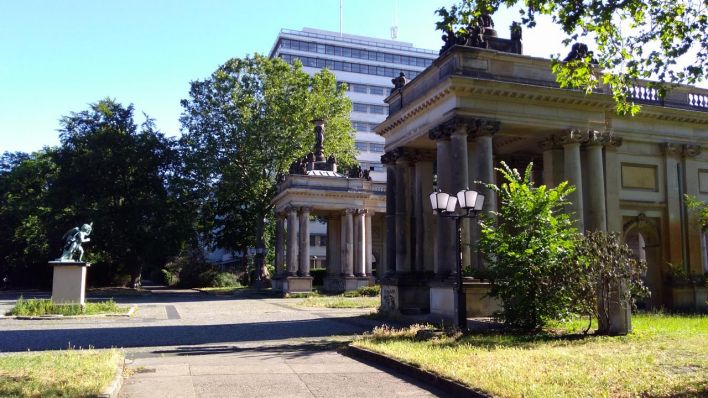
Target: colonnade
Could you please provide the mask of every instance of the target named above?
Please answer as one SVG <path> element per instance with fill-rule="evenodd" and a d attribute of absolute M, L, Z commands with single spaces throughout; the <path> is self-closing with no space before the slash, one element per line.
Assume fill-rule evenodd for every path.
<path fill-rule="evenodd" d="M 373 259 L 372 244 L 372 220 L 373 212 L 367 209 L 348 208 L 341 211 L 326 211 L 327 225 L 327 276 L 356 277 L 367 277 L 372 275 L 372 263 Z M 290 206 L 282 213 L 276 213 L 275 244 L 275 261 L 276 275 L 282 277 L 310 277 L 310 246 L 309 221 L 313 208 L 309 207 L 296 207 Z"/>

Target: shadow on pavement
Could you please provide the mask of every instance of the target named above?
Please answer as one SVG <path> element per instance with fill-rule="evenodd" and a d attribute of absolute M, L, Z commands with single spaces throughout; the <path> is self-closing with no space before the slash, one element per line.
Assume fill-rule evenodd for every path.
<path fill-rule="evenodd" d="M 307 338 L 326 337 L 334 335 L 361 333 L 375 326 L 376 323 L 358 316 L 354 317 L 323 318 L 304 320 L 208 325 L 143 326 L 137 327 L 117 327 L 86 329 L 7 330 L 0 333 L 0 352 L 13 352 L 31 350 L 44 350 L 65 349 L 71 347 L 77 348 L 143 347 L 207 344 L 233 342 L 279 340 L 294 338 Z"/>

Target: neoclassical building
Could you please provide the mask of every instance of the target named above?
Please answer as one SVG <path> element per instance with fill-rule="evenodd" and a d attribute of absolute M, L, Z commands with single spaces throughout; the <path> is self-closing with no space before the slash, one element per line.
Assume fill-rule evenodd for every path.
<path fill-rule="evenodd" d="M 386 232 L 382 279 L 382 307 L 404 312 L 432 314 L 450 318 L 455 312 L 453 286 L 456 250 L 453 221 L 434 216 L 427 196 L 436 188 L 453 194 L 467 187 L 480 190 L 486 195 L 485 210 L 492 211 L 498 205 L 495 196 L 474 181 L 497 182 L 496 167 L 503 161 L 521 170 L 533 161 L 535 182 L 553 186 L 566 179 L 577 189 L 570 199 L 579 230 L 619 231 L 638 257 L 648 262 L 645 279 L 652 293 L 648 306 L 678 307 L 691 302 L 696 306 L 704 305 L 699 292 L 690 297 L 669 280 L 669 264 L 696 275 L 708 271 L 705 235 L 684 204 L 684 193 L 708 202 L 708 151 L 701 150 L 708 145 L 708 90 L 685 86 L 676 87 L 663 99 L 655 91 L 641 86 L 632 87 L 632 99 L 643 107 L 636 116 L 618 116 L 609 88 L 602 85 L 589 96 L 580 90 L 560 89 L 550 69 L 550 60 L 522 55 L 520 43 L 494 37 L 485 48 L 453 45 L 413 80 L 395 89 L 387 99 L 390 115 L 374 130 L 386 140 L 383 161 L 387 169 Z M 464 227 L 463 265 L 479 266 L 480 258 L 473 246 L 478 233 L 472 224 Z M 468 293 L 468 313 L 479 310 L 478 296 Z M 474 290 L 470 281 L 468 291 Z"/>

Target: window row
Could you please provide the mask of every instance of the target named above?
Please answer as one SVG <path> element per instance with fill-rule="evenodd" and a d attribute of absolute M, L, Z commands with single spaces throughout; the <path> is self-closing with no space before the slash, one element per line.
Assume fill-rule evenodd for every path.
<path fill-rule="evenodd" d="M 389 95 L 391 88 L 387 87 L 367 85 L 354 83 L 346 83 L 348 91 L 359 93 L 377 95 Z"/>
<path fill-rule="evenodd" d="M 367 60 L 421 67 L 427 67 L 432 63 L 432 59 L 388 53 L 377 51 L 352 48 L 288 39 L 281 39 L 281 48 L 290 49 L 315 53 Z"/>
<path fill-rule="evenodd" d="M 374 132 L 374 128 L 375 128 L 377 124 L 376 123 L 372 123 L 356 121 L 352 121 L 352 125 L 355 131 L 360 132 Z"/>
<path fill-rule="evenodd" d="M 376 172 L 381 172 L 385 171 L 385 168 L 382 163 L 372 162 L 373 163 L 365 162 L 360 162 L 360 165 L 363 170 L 368 170 Z"/>
<path fill-rule="evenodd" d="M 382 143 L 367 142 L 361 141 L 356 141 L 355 143 L 356 149 L 360 152 L 374 152 L 383 153 L 384 151 L 384 144 Z"/>
<path fill-rule="evenodd" d="M 316 68 L 327 68 L 331 70 L 335 70 L 365 74 L 389 77 L 397 77 L 400 72 L 404 72 L 407 78 L 412 79 L 418 75 L 418 72 L 407 70 L 403 70 L 392 68 L 338 61 L 326 59 L 300 56 L 288 54 L 280 54 L 281 58 L 292 65 L 293 59 L 299 59 L 304 66 Z"/>
<path fill-rule="evenodd" d="M 367 113 L 376 114 L 385 114 L 387 107 L 382 105 L 377 105 L 358 103 L 352 103 L 352 110 L 355 112 Z"/>
<path fill-rule="evenodd" d="M 323 247 L 326 246 L 327 240 L 327 239 L 326 235 L 319 235 L 311 234 L 310 237 L 310 246 L 319 246 Z"/>

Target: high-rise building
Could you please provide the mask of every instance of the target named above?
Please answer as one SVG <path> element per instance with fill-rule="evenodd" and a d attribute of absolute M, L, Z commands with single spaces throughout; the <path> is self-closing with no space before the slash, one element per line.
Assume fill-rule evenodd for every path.
<path fill-rule="evenodd" d="M 384 120 L 388 113 L 388 106 L 383 102 L 393 87 L 392 80 L 403 72 L 407 79 L 412 79 L 432 63 L 438 56 L 437 51 L 413 47 L 412 43 L 345 34 L 308 28 L 300 30 L 281 29 L 269 57 L 280 57 L 289 63 L 296 59 L 301 61 L 305 72 L 313 74 L 327 67 L 336 77 L 338 82 L 347 83 L 348 95 L 352 102 L 351 122 L 355 132 L 355 144 L 358 151 L 357 159 L 364 170 L 370 170 L 371 180 L 384 181 L 387 175 L 381 163 L 381 156 L 384 152 L 384 139 L 373 132 L 374 127 Z M 313 268 L 323 266 L 326 242 L 326 226 L 320 223 L 312 223 L 310 227 L 310 253 Z"/>
<path fill-rule="evenodd" d="M 373 132 L 373 127 L 383 121 L 388 113 L 387 106 L 383 100 L 388 96 L 393 85 L 391 79 L 403 72 L 408 79 L 414 78 L 437 58 L 438 51 L 416 48 L 410 43 L 337 33 L 328 31 L 305 28 L 301 31 L 285 29 L 281 31 L 270 53 L 270 57 L 280 57 L 291 64 L 295 58 L 301 60 L 305 72 L 313 74 L 326 67 L 335 75 L 338 81 L 346 83 L 348 87 L 348 95 L 353 104 L 351 116 L 352 124 L 356 132 L 355 141 L 358 152 L 357 158 L 363 169 L 369 169 L 373 180 L 385 180 L 385 172 L 380 162 L 380 157 L 383 153 L 384 140 Z"/>

